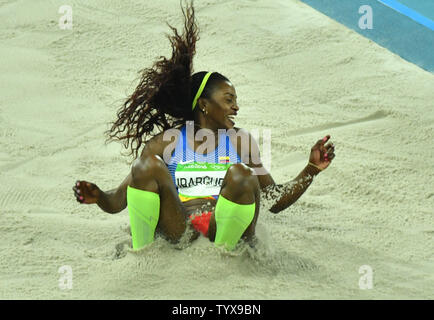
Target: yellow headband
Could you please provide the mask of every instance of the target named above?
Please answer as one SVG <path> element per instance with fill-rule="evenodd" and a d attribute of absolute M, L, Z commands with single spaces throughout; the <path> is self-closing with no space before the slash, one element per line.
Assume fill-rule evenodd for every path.
<path fill-rule="evenodd" d="M 193 101 L 192 108 L 192 110 L 194 110 L 198 99 L 202 93 L 210 76 L 212 73 L 213 72 L 208 72 L 204 77 L 201 84 Z"/>

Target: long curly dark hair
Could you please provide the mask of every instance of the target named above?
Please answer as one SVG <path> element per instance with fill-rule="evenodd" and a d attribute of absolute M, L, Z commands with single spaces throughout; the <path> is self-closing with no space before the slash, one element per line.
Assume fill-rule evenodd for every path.
<path fill-rule="evenodd" d="M 208 72 L 204 71 L 193 74 L 193 61 L 196 43 L 199 39 L 198 30 L 195 20 L 195 13 L 192 0 L 185 10 L 180 4 L 185 19 L 184 24 L 184 32 L 180 36 L 177 29 L 167 24 L 174 33 L 172 36 L 168 35 L 172 48 L 172 55 L 170 59 L 160 56 L 158 61 L 154 63 L 152 67 L 140 71 L 141 79 L 133 94 L 129 96 L 117 113 L 117 120 L 113 122 L 110 130 L 106 131 L 108 137 L 106 142 L 113 140 L 123 141 L 123 145 L 126 149 L 130 148 L 130 154 L 137 158 L 140 147 L 151 138 L 165 130 L 182 126 L 187 120 L 194 120 L 194 112 L 199 112 L 197 107 L 192 111 L 192 102 L 204 77 Z M 229 81 L 226 77 L 214 71 L 210 77 L 200 97 L 209 99 L 220 81 Z"/>

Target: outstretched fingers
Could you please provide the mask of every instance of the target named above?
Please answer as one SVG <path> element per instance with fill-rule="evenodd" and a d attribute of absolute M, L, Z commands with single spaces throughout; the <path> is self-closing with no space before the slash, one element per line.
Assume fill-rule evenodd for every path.
<path fill-rule="evenodd" d="M 334 154 L 335 148 L 335 147 L 333 143 L 329 143 L 329 144 L 325 146 L 324 160 L 327 161 L 331 161 L 335 156 L 335 152 Z"/>
<path fill-rule="evenodd" d="M 334 152 L 335 148 L 334 144 L 333 143 L 329 141 L 331 137 L 330 135 L 326 135 L 323 139 L 317 141 L 317 148 L 319 149 L 320 153 L 320 161 L 330 162 L 335 156 Z"/>
<path fill-rule="evenodd" d="M 74 191 L 74 195 L 79 203 L 83 203 L 84 202 L 84 198 L 82 194 L 81 195 L 80 185 L 80 181 L 76 181 L 76 182 L 72 189 Z"/>

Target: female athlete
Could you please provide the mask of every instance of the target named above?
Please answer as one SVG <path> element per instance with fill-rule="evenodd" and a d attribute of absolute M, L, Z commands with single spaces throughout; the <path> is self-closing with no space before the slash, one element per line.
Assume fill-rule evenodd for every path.
<path fill-rule="evenodd" d="M 276 184 L 260 161 L 258 145 L 249 132 L 234 125 L 239 109 L 235 87 L 229 79 L 217 72 L 193 72 L 193 60 L 196 42 L 199 38 L 194 13 L 194 8 L 192 3 L 182 10 L 185 19 L 183 35 L 179 35 L 176 29 L 169 26 L 175 34 L 169 37 L 172 47 L 172 57 L 168 59 L 162 57 L 150 68 L 142 71 L 140 83 L 118 112 L 117 118 L 108 132 L 108 140 L 120 140 L 135 158 L 128 175 L 117 188 L 104 192 L 96 184 L 85 181 L 77 181 L 72 189 L 78 202 L 84 204 L 97 204 L 104 212 L 117 213 L 128 207 L 130 219 L 133 250 L 139 249 L 152 242 L 157 231 L 170 242 L 178 242 L 187 230 L 194 230 L 192 240 L 197 238 L 201 233 L 217 245 L 232 251 L 241 238 L 250 243 L 254 238 L 255 228 L 259 214 L 260 198 L 274 199 L 270 211 L 276 214 L 293 204 L 306 190 L 315 176 L 328 167 L 335 156 L 333 144 L 329 142 L 329 135 L 320 140 L 312 147 L 307 165 L 295 179 L 285 184 Z"/>

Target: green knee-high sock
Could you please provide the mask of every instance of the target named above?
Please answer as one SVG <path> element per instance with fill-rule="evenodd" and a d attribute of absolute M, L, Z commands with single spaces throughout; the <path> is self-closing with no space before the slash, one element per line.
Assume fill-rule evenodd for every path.
<path fill-rule="evenodd" d="M 130 218 L 130 222 L 132 237 L 133 249 L 136 250 L 141 248 L 148 244 L 153 242 L 156 227 L 159 219 L 160 203 L 160 199 L 159 194 L 152 192 L 138 189 L 128 186 L 127 189 L 127 205 Z"/>
<path fill-rule="evenodd" d="M 215 241 L 215 246 L 223 246 L 228 250 L 233 250 L 244 232 L 253 220 L 255 212 L 255 203 L 244 205 L 235 203 L 227 199 L 220 195 L 217 202 L 215 210 L 215 218 L 217 227 Z"/>

